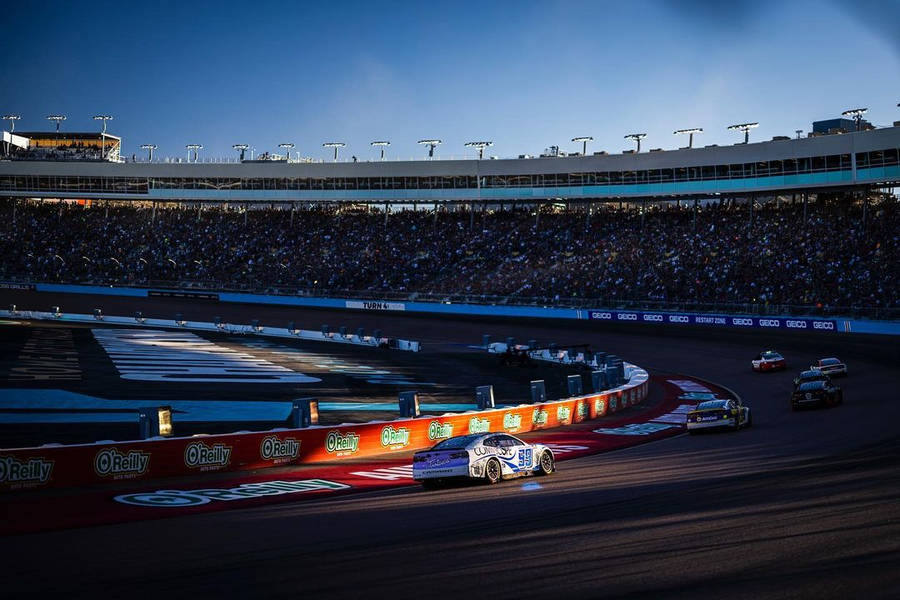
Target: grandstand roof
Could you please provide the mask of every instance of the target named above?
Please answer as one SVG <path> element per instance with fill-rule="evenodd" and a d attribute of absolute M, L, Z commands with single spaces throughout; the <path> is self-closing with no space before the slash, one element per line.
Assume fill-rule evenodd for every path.
<path fill-rule="evenodd" d="M 99 141 L 104 138 L 108 139 L 121 140 L 121 138 L 117 136 L 108 133 L 104 134 L 100 132 L 61 132 L 50 131 L 28 132 L 21 132 L 17 131 L 16 134 L 17 135 L 31 139 L 48 140 L 95 140 Z"/>

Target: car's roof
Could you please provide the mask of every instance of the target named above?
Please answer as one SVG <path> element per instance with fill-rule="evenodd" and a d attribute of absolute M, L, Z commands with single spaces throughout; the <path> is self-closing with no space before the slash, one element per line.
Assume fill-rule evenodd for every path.
<path fill-rule="evenodd" d="M 798 386 L 798 391 L 811 391 L 825 388 L 826 382 L 823 380 L 816 380 L 802 383 Z"/>
<path fill-rule="evenodd" d="M 827 365 L 840 364 L 840 360 L 836 358 L 832 357 L 828 357 L 830 358 L 824 358 L 819 360 L 819 363 L 823 365 Z"/>
<path fill-rule="evenodd" d="M 724 408 L 728 401 L 724 399 L 717 399 L 701 402 L 696 408 L 696 410 L 702 410 L 717 409 Z"/>
<path fill-rule="evenodd" d="M 817 369 L 813 369 L 802 371 L 799 375 L 800 378 L 811 378 L 815 377 L 822 378 L 827 378 L 827 375 L 821 371 Z"/>
<path fill-rule="evenodd" d="M 772 350 L 764 350 L 764 351 L 760 353 L 765 356 L 766 355 L 772 355 L 781 356 L 779 352 Z"/>

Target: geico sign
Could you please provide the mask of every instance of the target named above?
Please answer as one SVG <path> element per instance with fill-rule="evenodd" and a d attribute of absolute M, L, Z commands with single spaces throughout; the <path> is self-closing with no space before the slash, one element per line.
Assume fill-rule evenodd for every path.
<path fill-rule="evenodd" d="M 661 322 L 663 321 L 663 317 L 662 315 L 654 314 L 644 314 L 643 316 L 643 320 L 646 321 L 657 322 Z"/>
<path fill-rule="evenodd" d="M 608 312 L 592 312 L 592 318 L 595 319 L 599 319 L 608 320 L 612 319 L 612 314 Z"/>
<path fill-rule="evenodd" d="M 762 327 L 780 327 L 780 320 L 776 319 L 760 319 L 758 324 Z"/>
<path fill-rule="evenodd" d="M 626 320 L 633 321 L 637 320 L 637 314 L 633 313 L 620 313 L 616 316 L 618 320 Z"/>
<path fill-rule="evenodd" d="M 813 322 L 813 329 L 834 330 L 834 323 L 830 322 L 824 322 L 817 321 Z"/>
<path fill-rule="evenodd" d="M 670 323 L 689 323 L 689 317 L 684 315 L 669 315 L 668 319 Z"/>
<path fill-rule="evenodd" d="M 731 320 L 733 325 L 738 326 L 752 326 L 754 321 L 750 318 L 732 318 Z"/>
<path fill-rule="evenodd" d="M 786 326 L 789 328 L 807 328 L 807 324 L 805 321 L 797 320 L 786 320 Z"/>

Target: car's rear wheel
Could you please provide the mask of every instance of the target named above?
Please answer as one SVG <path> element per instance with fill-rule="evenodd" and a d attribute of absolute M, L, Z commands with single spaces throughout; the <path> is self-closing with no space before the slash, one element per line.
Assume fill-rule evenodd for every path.
<path fill-rule="evenodd" d="M 544 475 L 549 475 L 553 472 L 555 468 L 554 461 L 554 457 L 550 451 L 544 451 L 541 456 L 539 462 L 539 474 Z"/>
<path fill-rule="evenodd" d="M 489 484 L 497 484 L 502 478 L 502 473 L 501 466 L 498 460 L 494 459 L 490 459 L 485 466 L 485 478 Z"/>
<path fill-rule="evenodd" d="M 752 416 L 752 411 L 748 409 L 747 413 L 745 425 L 747 428 L 751 427 L 753 423 Z"/>

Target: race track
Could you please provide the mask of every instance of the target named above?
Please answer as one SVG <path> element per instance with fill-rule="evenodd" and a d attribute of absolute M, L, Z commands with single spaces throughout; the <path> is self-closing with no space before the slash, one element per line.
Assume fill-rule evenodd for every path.
<path fill-rule="evenodd" d="M 895 339 L 844 335 L 600 327 L 580 322 L 453 321 L 414 316 L 335 313 L 241 306 L 175 306 L 170 302 L 115 300 L 131 309 L 118 312 L 104 298 L 106 314 L 143 309 L 146 316 L 222 314 L 315 326 L 319 323 L 377 326 L 392 334 L 430 342 L 478 343 L 482 333 L 612 348 L 626 360 L 655 371 L 685 373 L 729 386 L 754 408 L 754 428 L 736 433 L 677 437 L 624 450 L 566 461 L 552 478 L 517 482 L 425 492 L 415 488 L 182 517 L 3 538 L 5 588 L 10 594 L 123 597 L 293 597 L 389 598 L 527 597 L 900 598 L 900 424 L 898 351 Z M 814 359 L 833 353 L 849 363 L 843 407 L 792 413 L 787 400 L 793 373 Z M 776 347 L 792 364 L 787 373 L 752 374 L 748 359 L 766 347 Z M 97 298 L 39 296 L 40 303 L 88 312 Z M 20 307 L 27 306 L 39 297 L 18 293 Z"/>

